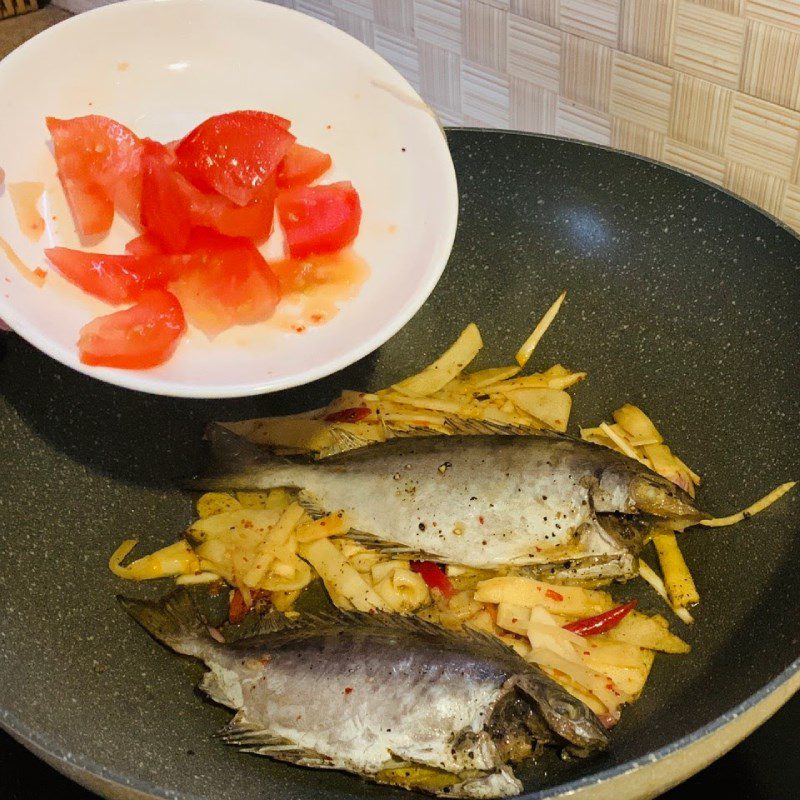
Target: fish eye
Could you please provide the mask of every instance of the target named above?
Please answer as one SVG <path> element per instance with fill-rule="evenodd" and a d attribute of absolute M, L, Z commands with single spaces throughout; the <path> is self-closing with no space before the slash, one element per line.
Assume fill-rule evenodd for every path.
<path fill-rule="evenodd" d="M 581 717 L 580 709 L 577 704 L 565 699 L 558 697 L 551 699 L 550 705 L 553 711 L 560 716 L 566 717 L 571 720 L 577 720 Z"/>

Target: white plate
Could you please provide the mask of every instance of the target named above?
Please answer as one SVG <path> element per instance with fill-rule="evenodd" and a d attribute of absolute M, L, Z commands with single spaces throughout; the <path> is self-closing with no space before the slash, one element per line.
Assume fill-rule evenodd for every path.
<path fill-rule="evenodd" d="M 0 63 L 0 166 L 6 171 L 6 182 L 43 181 L 46 232 L 38 242 L 31 242 L 19 230 L 7 188 L 0 196 L 0 232 L 29 267 L 46 267 L 43 248 L 56 245 L 80 246 L 57 176 L 44 117 L 69 117 L 93 113 L 107 115 L 131 127 L 138 134 L 167 141 L 179 137 L 209 115 L 237 109 L 263 109 L 290 118 L 299 141 L 332 153 L 334 168 L 322 181 L 351 180 L 361 195 L 364 219 L 354 247 L 372 271 L 357 297 L 342 304 L 340 313 L 328 322 L 296 335 L 271 323 L 233 328 L 210 343 L 199 331 L 191 330 L 169 362 L 153 370 L 131 371 L 86 367 L 78 361 L 76 345 L 79 328 L 93 317 L 114 309 L 83 294 L 51 269 L 43 289 L 31 285 L 0 253 L 0 316 L 32 344 L 67 365 L 105 381 L 151 393 L 198 397 L 243 396 L 301 385 L 341 369 L 379 347 L 413 316 L 437 284 L 452 247 L 457 217 L 457 187 L 450 153 L 437 120 L 407 82 L 381 57 L 345 33 L 297 12 L 254 0 L 133 0 L 80 15 L 39 34 Z M 117 216 L 110 234 L 91 248 L 103 252 L 121 252 L 134 230 Z"/>

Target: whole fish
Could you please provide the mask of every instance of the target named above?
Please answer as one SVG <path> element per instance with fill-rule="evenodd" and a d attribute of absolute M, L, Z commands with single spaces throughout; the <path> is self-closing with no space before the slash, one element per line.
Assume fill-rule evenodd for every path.
<path fill-rule="evenodd" d="M 196 488 L 226 490 L 259 490 L 290 486 L 300 490 L 299 500 L 313 513 L 344 511 L 353 530 L 348 536 L 386 551 L 477 568 L 532 567 L 560 579 L 631 578 L 638 570 L 638 554 L 652 522 L 681 529 L 705 517 L 689 494 L 636 461 L 607 448 L 558 434 L 447 436 L 395 439 L 320 460 L 276 457 L 216 425 L 208 432 L 221 466 L 220 474 L 192 482 Z"/>
<path fill-rule="evenodd" d="M 227 644 L 211 637 L 187 591 L 181 589 L 158 602 L 118 598 L 125 609 L 155 638 L 176 652 L 200 659 L 209 667 L 199 687 L 213 700 L 237 711 L 219 737 L 246 751 L 305 766 L 345 770 L 372 779 L 451 797 L 487 798 L 512 796 L 523 790 L 510 765 L 534 754 L 542 744 L 557 744 L 580 756 L 606 747 L 608 734 L 593 713 L 579 700 L 495 638 L 479 632 L 454 632 L 412 617 L 337 612 L 333 614 L 290 620 L 276 613 L 265 617 L 259 633 Z"/>

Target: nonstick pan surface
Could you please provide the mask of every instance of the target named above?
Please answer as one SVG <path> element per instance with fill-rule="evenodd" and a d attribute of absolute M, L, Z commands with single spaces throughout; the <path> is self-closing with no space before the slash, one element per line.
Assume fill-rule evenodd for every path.
<path fill-rule="evenodd" d="M 609 150 L 562 140 L 520 134 L 461 130 L 448 133 L 458 175 L 462 205 L 455 248 L 441 283 L 415 319 L 381 349 L 345 371 L 312 385 L 274 395 L 231 401 L 193 401 L 142 395 L 103 384 L 67 370 L 10 334 L 0 336 L 0 724 L 69 775 L 110 796 L 243 800 L 409 796 L 342 774 L 301 769 L 238 753 L 210 737 L 230 717 L 227 711 L 201 701 L 192 688 L 202 669 L 159 648 L 117 608 L 116 592 L 156 595 L 168 587 L 124 584 L 107 571 L 107 558 L 123 537 L 140 536 L 142 551 L 173 541 L 192 516 L 192 497 L 179 489 L 179 480 L 204 466 L 203 432 L 206 422 L 297 411 L 322 405 L 343 388 L 379 388 L 417 370 L 449 344 L 469 320 L 477 323 L 486 339 L 482 364 L 504 364 L 562 288 L 569 299 L 534 356 L 542 366 L 558 361 L 590 375 L 576 390 L 572 426 L 596 424 L 624 401 L 640 404 L 654 417 L 676 452 L 705 477 L 699 495 L 704 508 L 721 515 L 737 509 L 800 473 L 800 285 L 800 241 L 773 220 L 721 190 L 662 166 Z M 689 656 L 658 656 L 643 698 L 625 711 L 608 754 L 567 764 L 554 757 L 521 772 L 530 798 L 555 798 L 578 786 L 604 783 L 633 768 L 642 770 L 711 735 L 796 679 L 800 649 L 800 500 L 791 495 L 768 511 L 732 529 L 693 529 L 680 540 L 702 596 L 693 628 L 671 623 L 693 646 Z M 664 610 L 647 586 L 639 581 L 615 590 L 619 598 L 637 594 L 645 611 Z"/>

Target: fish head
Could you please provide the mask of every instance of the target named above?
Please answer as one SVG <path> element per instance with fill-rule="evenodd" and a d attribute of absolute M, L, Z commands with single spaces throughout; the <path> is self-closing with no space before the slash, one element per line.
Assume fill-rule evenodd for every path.
<path fill-rule="evenodd" d="M 632 479 L 629 490 L 631 498 L 639 512 L 655 516 L 693 524 L 710 516 L 699 509 L 695 501 L 687 492 L 667 479 L 655 473 L 639 473 Z"/>
<path fill-rule="evenodd" d="M 526 724 L 533 738 L 543 742 L 561 740 L 582 753 L 587 753 L 605 749 L 608 745 L 608 733 L 596 715 L 584 703 L 536 668 L 514 677 L 512 682 L 527 701 L 534 714 L 526 720 Z M 542 738 L 545 731 L 550 738 Z"/>
<path fill-rule="evenodd" d="M 583 702 L 569 694 L 559 686 L 555 685 L 544 689 L 544 697 L 538 705 L 538 709 L 548 726 L 562 739 L 583 751 L 591 752 L 603 749 L 608 746 L 608 733 L 597 717 Z"/>

